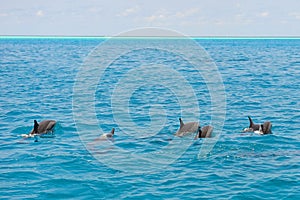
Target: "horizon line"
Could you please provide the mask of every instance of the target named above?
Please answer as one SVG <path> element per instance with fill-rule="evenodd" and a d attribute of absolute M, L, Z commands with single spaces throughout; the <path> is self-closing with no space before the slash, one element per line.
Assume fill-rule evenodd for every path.
<path fill-rule="evenodd" d="M 92 35 L 0 35 L 0 39 L 7 38 L 42 38 L 48 39 L 53 38 L 53 39 L 66 38 L 78 38 L 95 39 L 99 39 L 120 38 L 160 38 L 169 39 L 167 38 L 173 39 L 177 39 L 175 38 L 182 39 L 300 39 L 300 36 L 184 36 L 186 35 L 180 36 L 171 36 L 173 35 L 167 36 L 156 36 L 158 35 L 153 36 L 145 35 L 146 36 L 141 35 L 133 36 L 135 35 L 129 36 L 112 36 L 98 35 L 100 36 Z"/>

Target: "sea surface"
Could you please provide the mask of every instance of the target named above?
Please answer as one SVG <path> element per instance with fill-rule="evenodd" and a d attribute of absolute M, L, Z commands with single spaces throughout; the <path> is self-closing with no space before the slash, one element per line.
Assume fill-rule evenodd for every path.
<path fill-rule="evenodd" d="M 0 45 L 0 199 L 207 199 L 300 199 L 300 39 L 250 38 L 219 38 L 184 40 L 173 38 L 124 38 L 110 44 L 107 38 L 69 38 L 1 37 Z M 193 135 L 181 138 L 173 136 L 179 127 L 179 116 L 184 122 L 199 121 L 201 126 L 214 125 L 215 138 L 194 140 Z M 34 138 L 23 138 L 22 134 L 30 133 L 35 119 L 39 121 L 46 119 L 56 119 L 55 136 L 40 137 L 36 143 Z M 250 125 L 247 116 L 251 116 L 255 123 L 272 122 L 272 134 L 264 135 L 241 132 Z M 98 138 L 101 134 L 110 132 L 112 128 L 116 129 L 113 140 L 102 140 Z M 193 51 L 194 44 L 203 50 Z"/>

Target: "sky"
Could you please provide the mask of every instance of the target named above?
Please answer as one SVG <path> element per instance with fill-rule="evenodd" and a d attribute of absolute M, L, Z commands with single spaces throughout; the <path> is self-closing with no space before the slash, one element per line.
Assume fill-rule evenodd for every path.
<path fill-rule="evenodd" d="M 300 36 L 300 0 L 104 0 L 4 0 L 0 0 L 0 35 L 42 35 L 55 36 L 59 35 L 74 36 L 113 36 L 126 31 L 138 28 L 149 27 L 153 27 L 165 29 L 171 29 L 187 36 L 296 36 Z"/>

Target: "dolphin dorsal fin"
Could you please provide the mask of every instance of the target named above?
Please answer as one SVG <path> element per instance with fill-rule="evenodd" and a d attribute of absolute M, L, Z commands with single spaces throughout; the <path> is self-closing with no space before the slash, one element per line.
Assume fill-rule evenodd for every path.
<path fill-rule="evenodd" d="M 201 138 L 202 132 L 202 130 L 200 126 L 198 126 L 198 138 Z"/>
<path fill-rule="evenodd" d="M 111 134 L 114 135 L 115 129 L 113 128 L 112 127 Z"/>
<path fill-rule="evenodd" d="M 180 127 L 181 129 L 184 125 L 184 124 L 181 118 L 179 118 L 180 123 Z"/>
<path fill-rule="evenodd" d="M 249 127 L 250 129 L 252 127 L 254 123 L 253 122 L 250 116 L 248 116 L 250 124 Z"/>
<path fill-rule="evenodd" d="M 37 121 L 35 119 L 34 121 L 34 128 L 33 133 L 38 133 L 38 129 L 39 125 Z"/>

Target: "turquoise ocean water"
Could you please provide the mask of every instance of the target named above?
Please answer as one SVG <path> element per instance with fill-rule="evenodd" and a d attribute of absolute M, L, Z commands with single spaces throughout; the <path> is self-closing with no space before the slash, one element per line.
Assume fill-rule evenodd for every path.
<path fill-rule="evenodd" d="M 111 149 L 107 149 L 98 156 L 86 149 L 86 145 L 77 129 L 78 125 L 73 117 L 73 97 L 78 73 L 92 50 L 98 45 L 104 43 L 105 39 L 97 38 L 0 38 L 0 199 L 7 199 L 140 199 L 300 199 L 300 193 L 300 103 L 299 99 L 300 71 L 300 39 L 195 39 L 194 41 L 205 49 L 218 68 L 226 93 L 226 116 L 221 134 L 213 148 L 205 157 L 198 157 L 199 151 L 207 139 L 196 140 L 173 137 L 179 126 L 178 117 L 195 114 L 187 106 L 182 108 L 181 96 L 168 86 L 177 84 L 167 80 L 175 79 L 179 86 L 182 82 L 166 69 L 157 70 L 161 73 L 156 84 L 148 85 L 146 78 L 139 79 L 140 74 L 132 72 L 142 65 L 148 66 L 149 74 L 152 66 L 169 66 L 181 75 L 193 89 L 195 98 L 200 109 L 200 124 L 205 125 L 210 124 L 211 104 L 210 92 L 205 81 L 193 68 L 190 62 L 171 52 L 179 47 L 175 40 L 168 40 L 175 43 L 170 51 L 148 48 L 132 51 L 115 58 L 104 71 L 92 97 L 95 104 L 94 111 L 100 127 L 93 130 L 97 136 L 100 129 L 108 133 L 113 126 L 117 129 L 114 140 L 108 144 L 126 150 L 129 158 L 151 152 L 159 152 L 173 140 L 192 141 L 191 145 L 173 162 L 148 173 L 146 164 L 144 173 L 135 173 L 126 168 L 133 165 L 140 166 L 140 162 L 126 163 L 115 154 L 110 154 Z M 34 118 L 39 121 L 46 119 L 54 119 L 58 121 L 55 131 L 55 137 L 41 138 L 36 142 L 32 139 L 23 139 L 20 134 L 28 133 L 32 128 Z M 252 133 L 241 133 L 242 129 L 248 126 L 248 114 L 259 124 L 269 119 L 273 125 L 273 135 L 260 135 Z M 114 104 L 119 98 L 113 99 L 117 87 L 129 95 L 127 110 L 114 110 Z M 122 168 L 116 169 L 106 162 L 101 162 L 102 154 L 109 157 L 112 162 Z M 151 122 L 161 121 L 165 120 L 159 129 L 153 128 Z M 131 39 L 131 43 L 148 43 L 148 39 Z M 119 45 L 112 45 L 110 49 L 119 49 Z M 98 76 L 92 72 L 87 79 Z M 180 91 L 184 96 L 188 91 L 184 89 Z M 159 43 L 163 44 L 166 40 L 160 39 Z M 131 71 L 133 75 L 124 79 Z M 122 112 L 129 113 L 122 118 Z M 133 123 L 127 123 L 129 117 Z M 134 133 L 129 130 L 139 130 Z"/>

